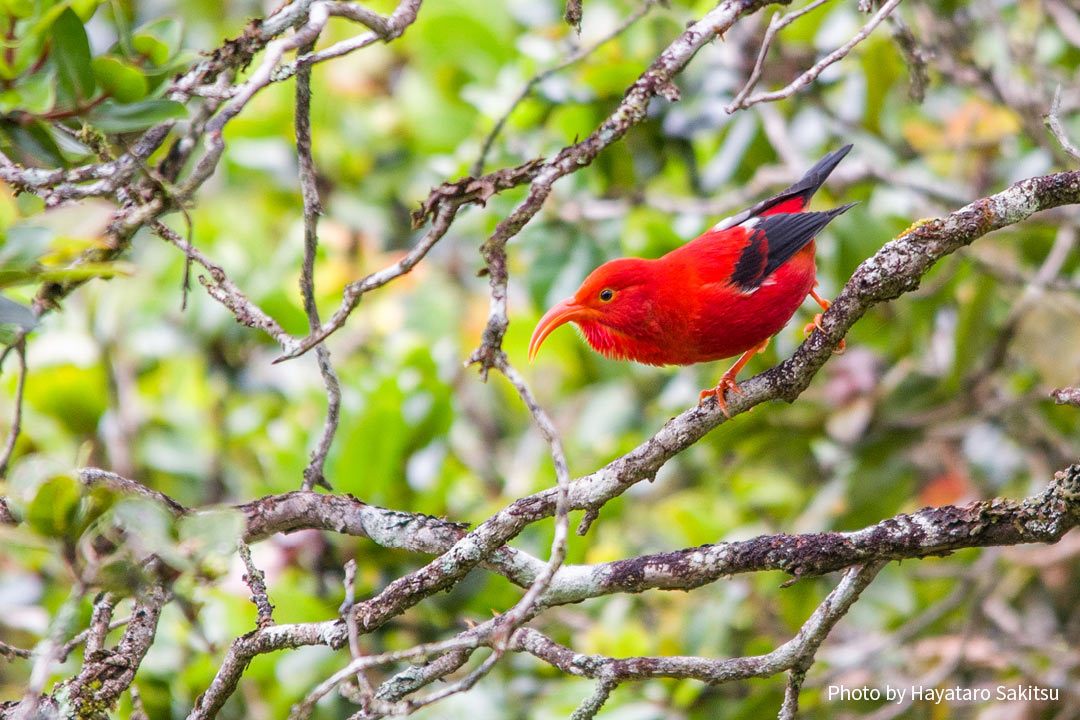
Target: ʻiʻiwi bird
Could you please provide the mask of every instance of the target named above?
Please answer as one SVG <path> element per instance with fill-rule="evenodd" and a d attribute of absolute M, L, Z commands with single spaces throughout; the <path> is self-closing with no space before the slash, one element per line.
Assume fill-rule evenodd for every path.
<path fill-rule="evenodd" d="M 591 347 L 607 357 L 632 360 L 651 365 L 686 365 L 742 355 L 713 388 L 701 392 L 699 403 L 712 395 L 727 416 L 724 392 L 729 389 L 741 395 L 735 376 L 754 354 L 765 349 L 771 337 L 782 330 L 809 294 L 825 311 L 831 304 L 816 293 L 815 236 L 833 219 L 850 208 L 852 204 L 821 212 L 804 212 L 809 200 L 850 149 L 851 144 L 825 156 L 799 181 L 783 191 L 723 221 L 693 241 L 657 259 L 623 258 L 604 263 L 590 274 L 572 297 L 555 305 L 540 319 L 528 346 L 530 361 L 551 332 L 568 321 L 577 324 Z M 803 331 L 820 326 L 821 313 Z"/>

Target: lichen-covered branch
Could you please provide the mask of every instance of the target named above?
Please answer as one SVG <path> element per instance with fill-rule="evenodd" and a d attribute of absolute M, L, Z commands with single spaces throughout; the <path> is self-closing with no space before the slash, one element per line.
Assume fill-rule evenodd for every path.
<path fill-rule="evenodd" d="M 618 682 L 656 677 L 690 678 L 709 683 L 720 683 L 740 679 L 769 676 L 788 669 L 801 659 L 814 653 L 836 622 L 842 617 L 881 568 L 884 563 L 872 562 L 851 569 L 804 624 L 797 635 L 767 655 L 719 660 L 694 657 L 616 658 L 583 655 L 558 644 L 536 631 L 525 629 L 518 632 L 510 647 L 525 651 L 570 674 L 595 678 L 604 677 Z"/>
<path fill-rule="evenodd" d="M 543 606 L 564 604 L 615 593 L 641 592 L 653 589 L 688 590 L 740 573 L 779 570 L 797 577 L 818 575 L 872 560 L 898 560 L 938 555 L 966 548 L 1055 542 L 1080 522 L 1080 464 L 1059 472 L 1043 493 L 1019 501 L 996 498 L 958 506 L 929 507 L 910 514 L 901 514 L 856 531 L 765 535 L 746 540 L 719 543 L 591 565 L 566 565 L 556 572 L 540 601 Z M 349 497 L 300 492 L 267 497 L 238 508 L 246 516 L 248 541 L 255 541 L 279 532 L 318 529 L 369 538 L 378 544 L 426 554 L 442 554 L 467 535 L 464 526 L 434 517 L 378 508 Z M 523 588 L 531 585 L 545 565 L 540 559 L 505 545 L 480 564 Z"/>
<path fill-rule="evenodd" d="M 1057 404 L 1065 404 L 1080 408 L 1080 388 L 1074 387 L 1066 387 L 1053 390 L 1050 395 Z"/>
<path fill-rule="evenodd" d="M 154 640 L 161 611 L 169 596 L 164 586 L 152 586 L 145 589 L 136 600 L 135 606 L 124 633 L 117 645 L 110 649 L 103 647 L 93 653 L 88 652 L 80 672 L 66 689 L 69 698 L 78 713 L 92 716 L 111 706 L 131 684 L 142 661 Z"/>

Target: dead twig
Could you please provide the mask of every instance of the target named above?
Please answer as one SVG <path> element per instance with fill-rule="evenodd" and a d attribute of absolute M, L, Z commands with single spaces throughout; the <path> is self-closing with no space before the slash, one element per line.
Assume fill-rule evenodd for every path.
<path fill-rule="evenodd" d="M 726 110 L 729 114 L 740 109 L 745 109 L 759 103 L 770 102 L 790 97 L 813 82 L 825 69 L 848 55 L 854 47 L 866 39 L 879 24 L 895 10 L 902 0 L 887 0 L 871 18 L 856 34 L 852 39 L 824 57 L 782 89 L 776 91 L 759 93 L 749 97 L 744 97 L 737 102 L 733 101 Z"/>

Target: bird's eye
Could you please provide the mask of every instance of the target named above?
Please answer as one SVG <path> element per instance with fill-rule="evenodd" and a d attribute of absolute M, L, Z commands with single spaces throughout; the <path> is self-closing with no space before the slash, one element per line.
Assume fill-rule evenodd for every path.
<path fill-rule="evenodd" d="M 611 301 L 614 295 L 614 291 L 610 289 L 605 289 L 600 292 L 599 296 L 602 302 L 607 302 Z"/>

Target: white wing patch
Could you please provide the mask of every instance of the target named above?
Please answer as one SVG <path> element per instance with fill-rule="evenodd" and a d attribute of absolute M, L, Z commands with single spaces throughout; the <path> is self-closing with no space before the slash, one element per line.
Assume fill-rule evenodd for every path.
<path fill-rule="evenodd" d="M 713 226 L 712 231 L 720 231 L 728 229 L 735 226 L 741 226 L 750 229 L 755 228 L 758 224 L 760 220 L 759 216 L 747 217 L 750 211 L 744 211 L 735 215 L 723 219 Z"/>

